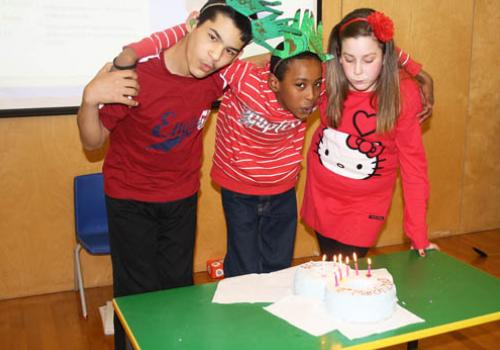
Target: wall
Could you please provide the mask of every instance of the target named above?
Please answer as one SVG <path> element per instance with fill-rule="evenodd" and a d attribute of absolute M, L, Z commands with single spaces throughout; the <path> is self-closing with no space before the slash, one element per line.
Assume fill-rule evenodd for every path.
<path fill-rule="evenodd" d="M 491 0 L 389 1 L 323 0 L 323 17 L 326 35 L 340 18 L 356 7 L 374 7 L 391 16 L 397 25 L 396 39 L 399 45 L 412 54 L 434 78 L 436 103 L 433 118 L 422 127 L 430 168 L 431 193 L 428 216 L 431 238 L 500 227 L 500 143 L 496 142 L 500 129 L 499 106 L 499 65 L 500 49 L 494 28 L 499 22 L 500 2 Z M 72 180 L 75 175 L 100 171 L 104 151 L 85 153 L 80 145 L 74 116 L 51 116 L 45 117 L 0 119 L 0 268 L 0 299 L 73 289 L 73 266 L 72 253 L 75 244 L 73 211 Z M 225 251 L 225 228 L 218 190 L 212 184 L 209 177 L 215 122 L 213 117 L 206 130 L 195 266 L 196 271 L 204 270 L 207 258 L 223 256 Z M 107 285 L 111 283 L 111 270 L 108 256 L 94 257 L 82 252 L 82 259 L 86 286 Z M 398 185 L 390 215 L 378 245 L 401 243 L 404 239 L 402 232 L 402 199 Z M 301 223 L 298 232 L 295 256 L 317 255 L 317 246 L 310 231 Z M 318 116 L 311 118 L 306 142 L 308 146 Z M 299 198 L 302 194 L 304 176 L 299 181 Z"/>

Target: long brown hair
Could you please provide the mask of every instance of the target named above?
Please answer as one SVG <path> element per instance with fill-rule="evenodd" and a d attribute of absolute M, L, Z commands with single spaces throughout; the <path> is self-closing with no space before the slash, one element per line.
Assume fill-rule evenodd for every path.
<path fill-rule="evenodd" d="M 342 117 L 344 101 L 346 100 L 349 89 L 349 84 L 342 67 L 339 61 L 342 50 L 342 41 L 347 38 L 357 38 L 363 36 L 371 36 L 376 39 L 369 23 L 365 21 L 356 21 L 349 23 L 340 33 L 340 28 L 348 21 L 354 18 L 359 18 L 366 17 L 375 12 L 373 9 L 364 8 L 355 10 L 345 16 L 341 22 L 334 27 L 330 35 L 329 42 L 329 53 L 335 56 L 335 59 L 331 60 L 327 63 L 326 73 L 326 85 L 328 101 L 327 104 L 327 119 L 329 127 L 338 128 Z M 383 43 L 379 40 L 379 44 L 383 52 L 383 65 L 377 83 L 375 90 L 374 97 L 371 102 L 377 112 L 377 125 L 376 129 L 377 133 L 386 133 L 393 129 L 398 116 L 400 112 L 400 93 L 399 82 L 398 59 L 395 50 L 394 40 Z"/>

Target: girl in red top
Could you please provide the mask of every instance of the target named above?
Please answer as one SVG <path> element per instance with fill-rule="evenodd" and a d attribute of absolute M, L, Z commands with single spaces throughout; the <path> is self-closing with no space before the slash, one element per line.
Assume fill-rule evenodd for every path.
<path fill-rule="evenodd" d="M 363 257 L 375 242 L 384 223 L 390 206 L 398 171 L 401 173 L 405 205 L 404 216 L 404 229 L 414 248 L 424 257 L 426 249 L 438 247 L 428 241 L 427 234 L 426 213 L 429 190 L 426 159 L 417 115 L 421 108 L 421 102 L 418 86 L 410 77 L 400 74 L 393 38 L 393 25 L 391 20 L 383 14 L 370 9 L 358 9 L 347 15 L 332 31 L 330 38 L 330 53 L 338 58 L 327 63 L 327 96 L 320 103 L 321 123 L 313 137 L 307 160 L 307 179 L 301 214 L 306 223 L 316 231 L 322 254 L 356 254 Z"/>

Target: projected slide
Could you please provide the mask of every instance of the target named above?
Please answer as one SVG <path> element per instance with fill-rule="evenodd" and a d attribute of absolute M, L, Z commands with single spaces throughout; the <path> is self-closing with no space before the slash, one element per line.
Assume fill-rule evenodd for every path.
<path fill-rule="evenodd" d="M 190 11 L 199 9 L 207 1 L 203 0 L 119 0 L 0 0 L 2 5 L 0 13 L 0 53 L 3 61 L 0 67 L 0 111 L 6 110 L 79 106 L 83 87 L 105 63 L 111 61 L 120 51 L 122 45 L 135 41 L 151 33 L 183 22 Z M 297 7 L 309 8 L 316 12 L 316 0 L 285 0 L 283 9 L 291 17 Z M 248 47 L 245 51 L 246 55 L 264 52 L 257 47 Z"/>

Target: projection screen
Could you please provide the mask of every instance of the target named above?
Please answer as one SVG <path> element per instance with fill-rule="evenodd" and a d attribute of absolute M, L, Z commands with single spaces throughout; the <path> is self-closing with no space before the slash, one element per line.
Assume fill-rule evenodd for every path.
<path fill-rule="evenodd" d="M 0 67 L 0 116 L 7 117 L 14 116 L 72 114 L 76 112 L 85 85 L 105 63 L 111 61 L 120 51 L 123 45 L 136 41 L 151 33 L 183 22 L 191 11 L 201 8 L 206 0 L 83 0 L 1 0 L 2 7 L 0 13 L 0 49 L 2 60 Z M 281 8 L 287 16 L 292 16 L 297 8 L 309 8 L 319 15 L 317 10 L 321 8 L 319 0 L 282 0 Z M 257 54 L 264 51 L 254 44 L 245 49 L 245 56 Z"/>

